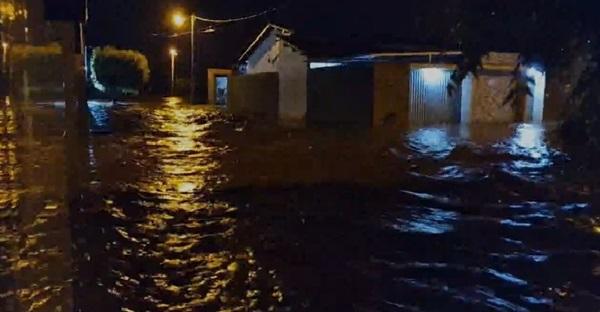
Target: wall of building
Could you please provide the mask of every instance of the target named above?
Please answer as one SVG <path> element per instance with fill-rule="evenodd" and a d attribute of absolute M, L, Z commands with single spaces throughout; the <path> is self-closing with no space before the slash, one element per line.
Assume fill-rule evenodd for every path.
<path fill-rule="evenodd" d="M 307 121 L 311 124 L 328 124 L 361 126 L 370 127 L 373 123 L 374 79 L 374 71 L 372 66 L 341 66 L 327 68 L 313 69 L 308 72 L 308 98 Z"/>
<path fill-rule="evenodd" d="M 280 41 L 279 58 L 276 64 L 279 75 L 279 91 L 280 95 L 279 102 L 279 118 L 283 123 L 301 124 L 305 123 L 307 108 L 307 81 L 308 69 L 307 58 L 298 51 L 295 51 L 294 48 Z"/>
<path fill-rule="evenodd" d="M 296 50 L 284 41 L 277 39 L 274 33 L 263 41 L 248 61 L 247 73 L 277 72 L 279 75 L 279 119 L 285 123 L 302 124 L 305 122 L 307 106 L 307 73 L 308 69 L 307 58 L 300 51 Z"/>
<path fill-rule="evenodd" d="M 471 123 L 472 114 L 471 109 L 473 101 L 473 83 L 474 75 L 470 73 L 463 79 L 461 86 L 461 100 L 460 113 L 461 111 L 460 122 L 463 124 L 467 124 Z"/>
<path fill-rule="evenodd" d="M 82 97 L 85 92 L 85 85 L 83 73 L 83 57 L 79 54 L 75 54 L 78 46 L 78 34 L 74 23 L 66 21 L 51 21 L 44 24 L 44 38 L 37 38 L 37 45 L 31 45 L 27 43 L 13 43 L 8 55 L 9 59 L 10 84 L 11 94 L 17 98 L 25 100 L 44 100 L 62 98 L 67 94 L 73 97 Z M 43 58 L 25 58 L 16 56 L 25 53 L 47 55 Z M 42 46 L 40 42 L 47 42 Z"/>
<path fill-rule="evenodd" d="M 509 123 L 517 121 L 517 112 L 513 105 L 509 103 L 505 103 L 508 96 L 511 90 L 511 86 L 513 77 L 509 72 L 505 74 L 483 74 L 473 79 L 472 97 L 470 123 Z"/>
<path fill-rule="evenodd" d="M 409 127 L 409 86 L 410 64 L 380 63 L 374 65 L 374 92 L 373 115 L 373 126 L 377 127 L 391 124 L 405 127 Z"/>
<path fill-rule="evenodd" d="M 279 112 L 279 79 L 277 73 L 260 73 L 256 74 L 231 77 L 229 82 L 228 99 L 228 109 L 232 114 L 247 117 L 251 117 L 262 118 L 270 120 L 277 120 Z"/>
<path fill-rule="evenodd" d="M 246 74 L 252 74 L 268 72 L 276 72 L 277 70 L 275 63 L 279 54 L 277 42 L 277 38 L 275 32 L 273 32 L 261 42 L 254 52 L 249 57 L 247 61 Z"/>

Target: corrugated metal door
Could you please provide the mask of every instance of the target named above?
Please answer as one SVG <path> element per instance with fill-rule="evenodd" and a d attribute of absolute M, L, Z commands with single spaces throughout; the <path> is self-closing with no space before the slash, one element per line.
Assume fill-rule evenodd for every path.
<path fill-rule="evenodd" d="M 447 88 L 451 80 L 452 71 L 444 68 L 415 68 L 411 70 L 410 83 L 410 120 L 412 125 L 425 125 L 445 123 L 457 123 L 460 121 L 459 98 L 460 92 L 455 92 L 452 96 L 448 93 Z"/>

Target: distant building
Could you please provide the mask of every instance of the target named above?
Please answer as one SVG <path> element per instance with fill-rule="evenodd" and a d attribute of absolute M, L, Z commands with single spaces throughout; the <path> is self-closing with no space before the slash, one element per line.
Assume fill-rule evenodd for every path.
<path fill-rule="evenodd" d="M 240 65 L 239 72 L 244 75 L 250 75 L 264 73 L 278 73 L 278 86 L 275 92 L 277 96 L 277 115 L 279 120 L 290 123 L 303 123 L 306 115 L 307 107 L 307 57 L 287 39 L 293 34 L 291 30 L 270 23 L 261 32 L 254 41 L 246 50 L 239 59 Z"/>
<path fill-rule="evenodd" d="M 461 51 L 445 51 L 429 47 L 420 47 L 401 45 L 378 46 L 358 43 L 353 45 L 335 44 L 317 44 L 301 38 L 288 29 L 274 25 L 267 25 L 239 59 L 239 76 L 233 78 L 230 87 L 230 109 L 235 113 L 264 116 L 269 116 L 284 123 L 317 124 L 340 124 L 360 126 L 379 126 L 393 124 L 406 127 L 439 124 L 478 123 L 542 122 L 544 113 L 545 85 L 545 73 L 539 69 L 531 67 L 522 69 L 532 80 L 531 86 L 532 96 L 515 97 L 512 105 L 506 101 L 514 83 L 514 72 L 519 60 L 519 55 L 514 53 L 490 53 L 482 62 L 483 66 L 477 76 L 470 75 L 457 86 L 451 79 L 456 65 L 462 58 Z"/>
<path fill-rule="evenodd" d="M 404 49 L 395 52 L 360 54 L 349 57 L 323 58 L 314 59 L 309 63 L 310 70 L 308 83 L 309 89 L 309 101 L 307 117 L 308 124 L 343 124 L 365 126 L 399 125 L 403 126 L 442 123 L 456 123 L 460 121 L 460 87 L 452 93 L 447 92 L 453 70 L 452 60 L 460 56 L 460 52 L 450 52 Z"/>
<path fill-rule="evenodd" d="M 53 39 L 55 31 L 50 23 L 54 21 L 72 22 L 74 27 L 76 27 L 76 22 L 84 21 L 84 0 L 0 0 L 0 30 L 2 34 L 2 38 L 5 42 L 18 43 L 28 43 L 36 45 L 46 44 Z"/>
<path fill-rule="evenodd" d="M 511 102 L 507 103 L 511 91 L 515 85 L 515 78 L 514 71 L 519 65 L 519 53 L 507 53 L 489 52 L 482 60 L 482 66 L 477 76 L 469 75 L 463 83 L 463 97 L 461 107 L 461 123 L 496 123 L 527 122 L 540 123 L 544 121 L 544 107 L 546 96 L 546 74 L 542 69 L 531 66 L 522 67 L 523 74 L 530 78 L 529 86 L 531 94 L 527 96 L 517 95 Z"/>
<path fill-rule="evenodd" d="M 82 90 L 84 86 L 77 77 L 83 73 L 83 60 L 81 39 L 83 35 L 82 29 L 84 0 L 0 0 L 0 22 L 2 26 L 2 41 L 4 49 L 5 73 L 8 78 L 12 95 L 26 99 L 34 98 L 63 97 L 65 92 L 70 95 L 75 93 L 74 89 Z M 37 63 L 40 59 L 46 63 L 42 66 Z M 46 58 L 38 58 L 42 54 Z M 75 84 L 82 85 L 75 88 Z"/>

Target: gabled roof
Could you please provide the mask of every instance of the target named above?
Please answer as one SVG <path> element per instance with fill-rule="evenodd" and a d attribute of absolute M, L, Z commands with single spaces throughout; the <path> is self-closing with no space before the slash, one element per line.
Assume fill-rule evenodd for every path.
<path fill-rule="evenodd" d="M 273 24 L 267 24 L 255 39 L 239 58 L 237 62 L 241 62 L 248 58 L 260 44 L 262 40 L 270 35 L 274 31 L 276 31 L 278 36 L 289 37 L 294 33 L 289 29 Z"/>
<path fill-rule="evenodd" d="M 365 61 L 372 60 L 381 60 L 406 57 L 415 57 L 420 56 L 427 57 L 432 56 L 455 57 L 463 54 L 453 49 L 445 49 L 438 46 L 425 44 L 405 43 L 410 41 L 400 38 L 384 38 L 385 40 L 378 38 L 342 38 L 310 37 L 294 34 L 288 41 L 301 49 L 310 59 L 319 60 L 361 60 Z"/>
<path fill-rule="evenodd" d="M 462 52 L 453 50 L 446 50 L 432 45 L 420 44 L 405 44 L 406 40 L 399 38 L 337 38 L 324 35 L 313 37 L 297 33 L 287 28 L 272 24 L 267 24 L 242 55 L 238 58 L 238 63 L 242 63 L 248 59 L 264 41 L 275 32 L 277 37 L 312 60 L 316 61 L 363 62 L 388 62 L 412 60 L 416 61 L 425 60 L 433 61 L 452 60 L 462 57 Z"/>

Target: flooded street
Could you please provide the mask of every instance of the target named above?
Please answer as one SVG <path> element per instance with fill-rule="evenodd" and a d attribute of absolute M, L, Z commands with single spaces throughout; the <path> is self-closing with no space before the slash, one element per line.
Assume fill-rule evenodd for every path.
<path fill-rule="evenodd" d="M 119 105 L 91 102 L 94 133 L 82 148 L 86 169 L 76 190 L 71 189 L 67 173 L 72 157 L 65 151 L 62 108 L 56 104 L 39 105 L 22 114 L 3 102 L 0 119 L 0 311 L 14 312 L 31 311 L 597 311 L 600 307 L 600 212 L 592 189 L 586 187 L 567 170 L 569 157 L 551 137 L 551 130 L 535 125 L 426 128 L 405 133 L 395 130 L 321 129 L 289 130 L 228 118 L 214 108 L 181 104 L 174 98 L 160 102 Z"/>

